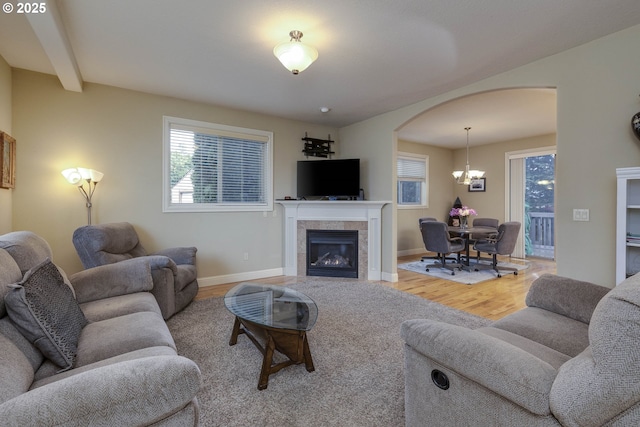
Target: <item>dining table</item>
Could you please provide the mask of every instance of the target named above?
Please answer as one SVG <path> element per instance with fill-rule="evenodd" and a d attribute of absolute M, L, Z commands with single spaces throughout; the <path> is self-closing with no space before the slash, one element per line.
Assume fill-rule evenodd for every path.
<path fill-rule="evenodd" d="M 470 242 L 473 235 L 484 236 L 495 233 L 497 233 L 497 228 L 484 226 L 467 227 L 453 226 L 448 226 L 448 230 L 450 235 L 463 238 L 465 245 L 465 252 L 464 261 L 461 262 L 470 272 Z"/>

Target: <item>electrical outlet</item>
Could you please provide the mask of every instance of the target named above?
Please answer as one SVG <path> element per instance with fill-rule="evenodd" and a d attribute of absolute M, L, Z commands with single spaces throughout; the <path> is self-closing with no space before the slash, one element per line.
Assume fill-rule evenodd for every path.
<path fill-rule="evenodd" d="M 576 221 L 589 221 L 589 209 L 573 209 L 573 220 Z"/>
<path fill-rule="evenodd" d="M 244 261 L 248 261 L 249 259 L 249 254 L 248 252 L 244 252 L 244 253 L 243 257 Z"/>

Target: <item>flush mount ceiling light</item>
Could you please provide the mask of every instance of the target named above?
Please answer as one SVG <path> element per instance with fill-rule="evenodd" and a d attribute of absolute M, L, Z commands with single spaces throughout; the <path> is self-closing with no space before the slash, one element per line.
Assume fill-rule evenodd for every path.
<path fill-rule="evenodd" d="M 308 68 L 318 57 L 318 51 L 314 48 L 301 42 L 301 40 L 303 33 L 297 30 L 293 30 L 289 34 L 291 38 L 289 42 L 284 42 L 276 45 L 273 51 L 275 55 L 284 66 L 295 75 L 296 75 Z"/>
<path fill-rule="evenodd" d="M 458 184 L 466 185 L 470 185 L 472 180 L 482 178 L 486 172 L 478 170 L 470 170 L 469 161 L 469 131 L 472 127 L 464 127 L 467 133 L 466 150 L 466 166 L 464 171 L 455 171 L 452 173 Z"/>

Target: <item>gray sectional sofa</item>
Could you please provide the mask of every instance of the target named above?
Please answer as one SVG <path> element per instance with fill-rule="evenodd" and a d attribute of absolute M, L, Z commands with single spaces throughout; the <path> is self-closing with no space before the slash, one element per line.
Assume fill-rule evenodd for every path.
<path fill-rule="evenodd" d="M 2 426 L 51 425 L 80 426 L 90 425 L 117 426 L 131 425 L 178 426 L 193 426 L 198 424 L 198 404 L 196 396 L 201 380 L 199 368 L 194 362 L 177 354 L 176 347 L 151 290 L 153 285 L 149 262 L 144 259 L 134 259 L 83 271 L 68 277 L 51 262 L 51 249 L 45 240 L 31 232 L 21 231 L 0 236 L 0 418 Z"/>
<path fill-rule="evenodd" d="M 406 426 L 640 426 L 640 275 L 632 276 L 613 289 L 554 275 L 543 275 L 533 283 L 526 298 L 527 307 L 486 327 L 475 330 L 423 319 L 408 320 L 402 324 L 401 334 L 405 342 L 405 407 Z"/>

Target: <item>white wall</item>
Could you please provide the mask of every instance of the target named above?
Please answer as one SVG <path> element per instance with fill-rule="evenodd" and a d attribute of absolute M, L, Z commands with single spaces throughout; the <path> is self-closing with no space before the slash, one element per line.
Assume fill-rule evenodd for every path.
<path fill-rule="evenodd" d="M 199 277 L 214 280 L 244 273 L 269 273 L 283 268 L 283 257 L 281 208 L 278 204 L 273 212 L 215 213 L 162 213 L 162 128 L 164 115 L 265 130 L 274 132 L 274 197 L 279 198 L 295 194 L 295 161 L 303 159 L 301 139 L 305 133 L 320 138 L 337 135 L 337 129 L 176 99 L 87 83 L 82 93 L 64 91 L 56 77 L 22 70 L 13 70 L 14 118 L 14 132 L 18 142 L 17 187 L 14 192 L 14 229 L 29 229 L 43 236 L 51 244 L 56 261 L 69 273 L 80 270 L 81 266 L 71 240 L 73 231 L 86 223 L 86 210 L 83 199 L 75 188 L 64 181 L 60 171 L 68 167 L 81 166 L 97 169 L 105 174 L 94 195 L 93 223 L 128 221 L 135 226 L 146 249 L 152 251 L 173 246 L 196 246 Z M 249 252 L 249 261 L 242 260 L 244 252 Z"/>
<path fill-rule="evenodd" d="M 378 165 L 380 175 L 391 177 L 395 162 L 388 150 L 395 150 L 394 130 L 418 114 L 441 103 L 474 93 L 505 88 L 532 87 L 556 87 L 558 96 L 557 171 L 557 195 L 556 218 L 558 231 L 556 245 L 557 269 L 559 274 L 592 281 L 607 286 L 613 286 L 615 282 L 615 168 L 640 165 L 640 142 L 634 137 L 630 127 L 630 119 L 640 108 L 638 78 L 640 74 L 640 55 L 634 55 L 640 36 L 639 25 L 581 46 L 412 105 L 341 130 L 342 145 L 364 144 L 358 152 L 364 153 L 371 145 L 376 151 L 376 155 L 386 157 L 388 161 Z M 396 245 L 384 246 L 383 267 L 389 276 L 395 274 Z M 571 213 L 574 208 L 590 208 L 590 222 L 573 222 Z M 394 193 L 395 181 L 391 179 L 382 184 L 386 190 L 380 190 L 385 196 Z M 395 234 L 395 218 L 384 222 L 385 235 Z"/>
<path fill-rule="evenodd" d="M 0 55 L 0 131 L 9 133 L 12 137 L 12 114 L 11 105 L 12 99 L 11 80 L 11 69 L 4 59 Z M 12 230 L 12 197 L 13 189 L 0 189 L 0 234 L 4 234 Z"/>

